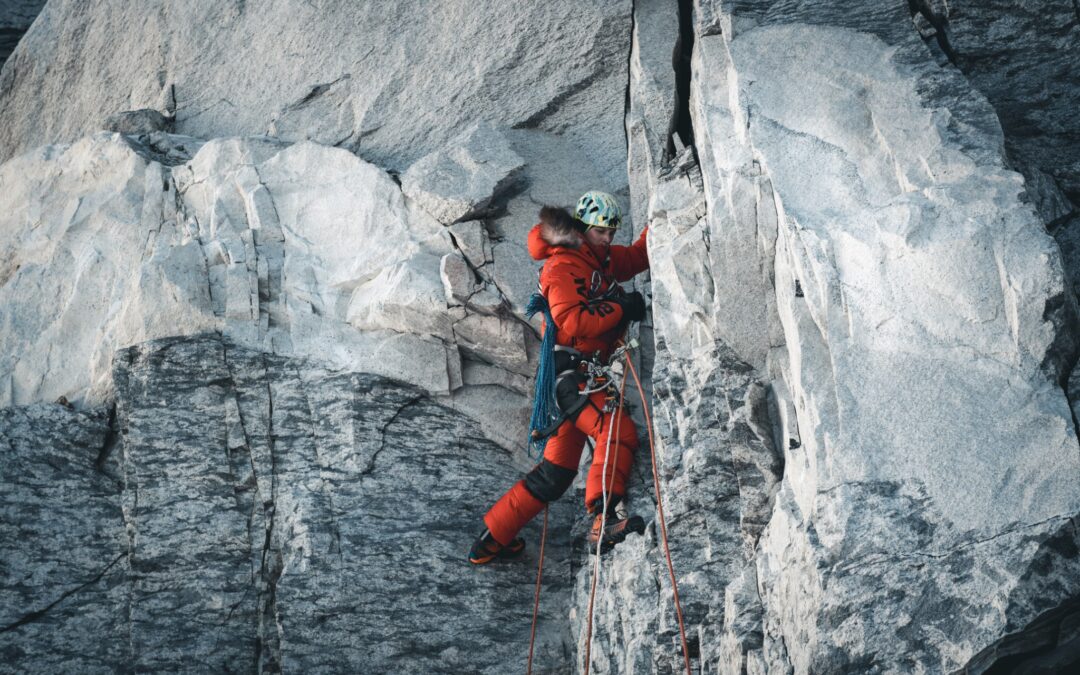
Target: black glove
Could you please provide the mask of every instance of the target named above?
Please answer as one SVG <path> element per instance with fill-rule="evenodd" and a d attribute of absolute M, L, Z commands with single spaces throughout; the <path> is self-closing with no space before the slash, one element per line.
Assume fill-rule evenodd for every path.
<path fill-rule="evenodd" d="M 623 311 L 623 320 L 628 322 L 631 321 L 640 321 L 645 318 L 646 308 L 645 302 L 641 293 L 636 291 L 619 298 L 618 301 Z"/>

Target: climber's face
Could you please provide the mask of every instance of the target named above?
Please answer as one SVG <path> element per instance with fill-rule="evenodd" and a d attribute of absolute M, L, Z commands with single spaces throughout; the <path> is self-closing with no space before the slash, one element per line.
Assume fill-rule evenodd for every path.
<path fill-rule="evenodd" d="M 601 254 L 606 254 L 616 233 L 615 228 L 595 227 L 591 227 L 585 232 L 584 236 L 588 244 L 597 252 Z"/>

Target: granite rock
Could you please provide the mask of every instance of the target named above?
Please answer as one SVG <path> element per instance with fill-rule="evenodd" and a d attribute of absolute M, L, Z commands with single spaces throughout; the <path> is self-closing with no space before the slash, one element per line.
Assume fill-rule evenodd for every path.
<path fill-rule="evenodd" d="M 73 141 L 94 129 L 90 125 L 117 111 L 160 107 L 163 91 L 175 91 L 176 132 L 203 138 L 266 134 L 288 142 L 307 140 L 346 147 L 383 168 L 403 171 L 418 158 L 447 147 L 452 139 L 478 122 L 539 129 L 570 135 L 600 164 L 605 175 L 625 182 L 622 119 L 631 2 L 558 2 L 517 7 L 490 0 L 479 3 L 454 2 L 434 8 L 424 3 L 398 3 L 392 8 L 335 0 L 318 6 L 297 0 L 264 4 L 197 2 L 169 7 L 103 0 L 93 3 L 57 2 L 47 6 L 36 25 L 26 34 L 18 68 L 7 72 L 0 103 L 0 161 L 41 144 Z M 123 39 L 129 26 L 138 26 L 144 40 Z"/>
<path fill-rule="evenodd" d="M 172 120 L 156 110 L 148 109 L 139 109 L 141 110 L 128 111 L 117 113 L 106 118 L 103 124 L 104 130 L 130 135 L 150 134 L 154 132 L 166 132 L 171 130 L 171 124 Z"/>
<path fill-rule="evenodd" d="M 282 672 L 501 672 L 525 666 L 538 522 L 526 529 L 527 564 L 471 569 L 461 560 L 486 506 L 532 465 L 523 445 L 538 343 L 535 327 L 515 318 L 536 286 L 524 239 L 541 204 L 572 205 L 584 189 L 612 191 L 628 209 L 619 244 L 650 224 L 649 319 L 635 328 L 671 548 L 694 670 L 713 673 L 972 672 L 1069 668 L 1079 662 L 1080 518 L 1075 283 L 1080 237 L 1072 182 L 1075 30 L 1069 4 L 724 0 L 515 6 L 402 3 L 390 11 L 341 2 L 151 6 L 53 1 L 0 75 L 0 224 L 0 430 L 12 456 L 1 475 L 4 542 L 2 577 L 5 672 L 188 669 Z M 590 672 L 680 673 L 683 662 L 643 425 L 627 503 L 650 524 L 601 560 L 594 615 L 587 616 L 594 559 L 585 551 L 581 477 L 552 509 L 536 656 L 538 672 Z M 147 108 L 175 118 L 177 135 L 146 128 L 76 139 L 111 112 Z M 115 27 L 136 24 L 158 39 L 136 44 Z M 125 640 L 90 642 L 101 626 Z M 632 393 L 627 404 L 642 425 L 643 403 Z"/>
<path fill-rule="evenodd" d="M 5 215 L 0 217 L 0 230 L 5 236 L 0 305 L 6 308 L 0 340 L 0 402 L 21 403 L 65 397 L 80 403 L 94 404 L 109 398 L 111 360 L 114 349 L 159 338 L 218 330 L 239 344 L 273 353 L 315 357 L 337 369 L 393 375 L 442 394 L 459 385 L 448 370 L 457 356 L 455 332 L 440 271 L 442 257 L 461 261 L 466 280 L 472 274 L 446 229 L 405 197 L 388 174 L 345 151 L 308 142 L 289 146 L 263 140 L 226 139 L 204 142 L 154 131 L 130 136 L 100 133 L 70 146 L 52 146 L 14 158 L 0 167 Z M 521 339 L 505 343 L 506 330 L 522 330 L 517 320 L 499 313 L 506 302 L 494 286 L 485 282 L 465 297 L 470 311 L 488 314 L 458 327 L 471 353 L 524 373 L 530 369 Z M 57 297 L 64 299 L 58 311 L 46 311 Z"/>
<path fill-rule="evenodd" d="M 534 551 L 523 562 L 470 570 L 463 559 L 482 515 L 472 495 L 496 492 L 516 476 L 515 464 L 466 417 L 437 403 L 418 388 L 376 376 L 329 371 L 312 362 L 244 349 L 215 334 L 147 342 L 121 351 L 116 358 L 115 417 L 43 405 L 0 409 L 0 436 L 7 446 L 2 497 L 4 629 L 2 672 L 183 670 L 194 664 L 213 671 L 462 672 L 500 673 L 523 668 L 530 624 L 521 618 L 534 593 Z M 546 543 L 546 575 L 536 663 L 539 673 L 563 670 L 569 546 L 566 537 L 554 532 Z M 100 640 L 103 630 L 124 640 Z M 557 504 L 552 517 L 566 516 Z"/>
<path fill-rule="evenodd" d="M 692 648 L 707 669 L 738 667 L 738 672 L 947 672 L 968 666 L 981 673 L 998 659 L 1054 647 L 1067 654 L 1069 602 L 1077 593 L 1075 520 L 1080 509 L 1078 440 L 1053 356 L 1058 338 L 1074 330 L 1060 301 L 1066 291 L 1058 247 L 1042 230 L 1021 176 L 1006 166 L 1004 136 L 989 102 L 910 28 L 903 8 L 850 13 L 843 4 L 746 2 L 697 4 L 692 105 L 705 211 L 694 205 L 692 161 L 675 159 L 655 177 L 650 206 L 657 364 L 653 372 L 667 511 Z M 628 569 L 604 589 L 611 640 L 596 667 L 614 671 L 682 668 L 669 599 L 651 600 Z M 731 395 L 734 383 L 706 377 L 719 363 L 738 364 L 760 390 L 752 436 L 784 457 L 750 452 L 740 464 L 764 480 L 738 504 L 743 480 L 731 479 L 727 499 L 712 497 L 716 479 L 695 480 L 686 458 L 736 456 L 732 439 L 709 437 L 718 416 L 689 414 L 690 401 Z M 659 645 L 634 636 L 667 625 Z M 659 179 L 665 170 L 684 177 L 671 188 Z M 685 547 L 705 532 L 726 538 Z M 1036 622 L 1048 610 L 1056 620 Z"/>
<path fill-rule="evenodd" d="M 101 635 L 126 635 L 130 589 L 129 543 L 122 510 L 123 486 L 115 460 L 108 456 L 118 439 L 108 414 L 103 409 L 76 412 L 55 403 L 41 403 L 30 406 L 0 408 L 0 447 L 4 447 L 0 471 L 0 636 L 0 672 L 109 672 L 131 662 L 130 647 L 125 639 L 101 639 Z"/>
<path fill-rule="evenodd" d="M 494 197 L 512 180 L 523 165 L 521 158 L 514 152 L 506 138 L 490 125 L 477 125 L 449 142 L 446 148 L 432 153 L 416 161 L 401 176 L 402 191 L 441 222 L 448 225 L 482 216 Z"/>

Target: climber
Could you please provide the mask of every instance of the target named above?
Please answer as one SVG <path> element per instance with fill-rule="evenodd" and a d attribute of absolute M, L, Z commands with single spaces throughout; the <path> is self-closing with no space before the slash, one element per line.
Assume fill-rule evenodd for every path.
<path fill-rule="evenodd" d="M 555 397 L 566 419 L 545 445 L 542 460 L 495 503 L 484 517 L 485 528 L 470 549 L 469 560 L 476 565 L 520 556 L 526 545 L 516 534 L 551 501 L 562 495 L 573 482 L 587 438 L 594 440 L 593 458 L 586 482 L 585 505 L 594 518 L 588 541 L 605 551 L 624 540 L 628 533 L 645 531 L 641 516 L 628 517 L 624 503 L 626 482 L 638 442 L 636 427 L 609 390 L 579 395 L 584 388 L 589 361 L 606 363 L 630 322 L 643 320 L 647 308 L 640 292 L 627 293 L 618 285 L 649 268 L 645 230 L 631 247 L 610 244 L 621 221 L 621 210 L 612 195 L 590 190 L 579 199 L 573 216 L 564 209 L 546 206 L 540 210 L 540 222 L 528 234 L 528 249 L 533 259 L 546 260 L 540 275 L 540 290 L 548 302 L 555 326 L 544 326 L 544 330 L 556 329 L 555 372 L 560 373 Z M 608 502 L 606 519 L 602 512 L 606 478 Z M 605 454 L 611 448 L 604 477 Z M 607 438 L 618 429 L 617 438 Z"/>

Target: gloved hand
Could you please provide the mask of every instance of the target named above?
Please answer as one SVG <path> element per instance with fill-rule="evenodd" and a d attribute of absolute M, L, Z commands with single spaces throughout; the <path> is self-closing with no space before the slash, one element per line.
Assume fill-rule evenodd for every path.
<path fill-rule="evenodd" d="M 646 310 L 645 302 L 641 293 L 635 291 L 620 298 L 618 301 L 623 310 L 623 320 L 628 321 L 640 321 L 644 319 Z"/>

